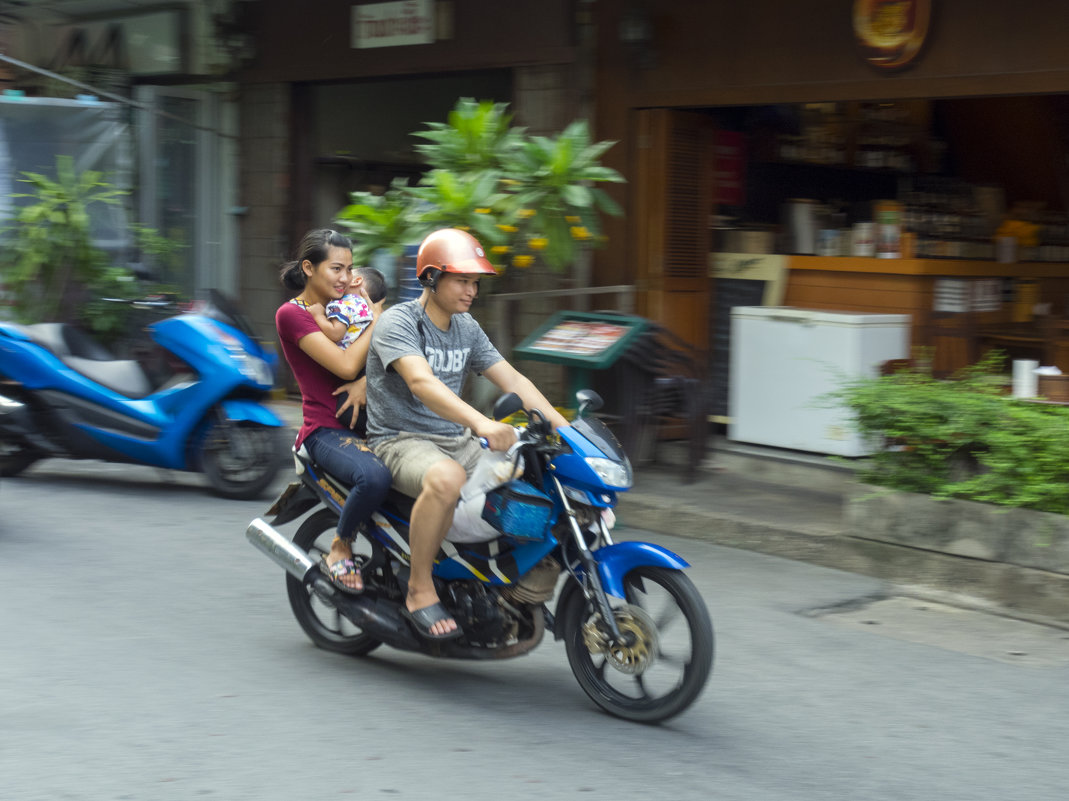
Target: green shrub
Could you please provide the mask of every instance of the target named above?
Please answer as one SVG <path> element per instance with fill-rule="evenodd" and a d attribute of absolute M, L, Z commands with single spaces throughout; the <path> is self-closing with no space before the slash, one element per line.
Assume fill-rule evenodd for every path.
<path fill-rule="evenodd" d="M 131 312 L 128 302 L 152 293 L 175 292 L 173 287 L 139 281 L 129 266 L 110 263 L 108 255 L 92 242 L 89 207 L 121 204 L 129 191 L 112 186 L 101 172 L 89 170 L 78 172 L 71 156 L 58 155 L 55 176 L 23 171 L 18 180 L 30 189 L 11 197 L 29 199 L 0 233 L 0 282 L 6 286 L 15 320 L 25 323 L 60 321 L 78 323 L 109 344 L 124 335 Z M 134 224 L 130 230 L 142 254 L 151 261 L 164 262 L 177 250 L 177 245 L 150 228 Z"/>
<path fill-rule="evenodd" d="M 1069 408 L 1013 398 L 1005 394 L 1006 381 L 1001 369 L 1005 358 L 996 352 L 948 380 L 937 380 L 923 366 L 906 369 L 887 376 L 849 380 L 830 397 L 853 412 L 857 429 L 861 435 L 881 444 L 858 476 L 863 481 L 900 490 L 1069 514 Z"/>

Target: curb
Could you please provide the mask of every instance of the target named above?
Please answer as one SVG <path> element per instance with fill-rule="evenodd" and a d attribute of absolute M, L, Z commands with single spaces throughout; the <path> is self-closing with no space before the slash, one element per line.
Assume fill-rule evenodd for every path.
<path fill-rule="evenodd" d="M 1032 568 L 954 555 L 855 536 L 842 530 L 786 526 L 705 510 L 692 505 L 658 503 L 641 494 L 621 494 L 617 510 L 618 524 L 663 534 L 684 537 L 860 574 L 901 585 L 914 585 L 928 590 L 981 599 L 973 605 L 988 607 L 993 603 L 1003 615 L 1033 618 L 1048 618 L 1056 625 L 1069 624 L 1069 576 Z"/>

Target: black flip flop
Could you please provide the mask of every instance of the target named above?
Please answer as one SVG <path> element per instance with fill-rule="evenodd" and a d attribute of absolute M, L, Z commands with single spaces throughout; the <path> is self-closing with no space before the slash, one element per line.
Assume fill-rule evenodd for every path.
<path fill-rule="evenodd" d="M 450 640 L 462 636 L 463 632 L 459 626 L 454 630 L 445 634 L 435 635 L 430 632 L 431 627 L 434 623 L 444 620 L 454 618 L 440 602 L 410 612 L 406 607 L 401 606 L 401 614 L 411 623 L 418 634 L 425 639 L 439 641 Z"/>

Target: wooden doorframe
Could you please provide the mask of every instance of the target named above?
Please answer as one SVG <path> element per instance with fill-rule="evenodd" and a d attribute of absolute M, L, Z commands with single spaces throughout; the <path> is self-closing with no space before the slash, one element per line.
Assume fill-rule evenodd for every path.
<path fill-rule="evenodd" d="M 712 287 L 708 273 L 709 219 L 714 207 L 713 164 L 715 124 L 708 115 L 671 109 L 639 109 L 634 112 L 636 178 L 632 188 L 634 224 L 631 229 L 639 312 L 661 324 L 704 353 L 708 351 Z"/>

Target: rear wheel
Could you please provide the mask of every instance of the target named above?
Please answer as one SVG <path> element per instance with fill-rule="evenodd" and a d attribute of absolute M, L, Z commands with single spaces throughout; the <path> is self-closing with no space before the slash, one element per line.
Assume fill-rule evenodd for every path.
<path fill-rule="evenodd" d="M 0 440 L 0 476 L 5 477 L 15 476 L 22 472 L 41 458 L 41 453 L 21 443 L 4 440 Z"/>
<path fill-rule="evenodd" d="M 365 655 L 381 645 L 381 641 L 366 634 L 333 606 L 322 599 L 307 585 L 295 577 L 286 574 L 287 592 L 292 611 L 303 630 L 318 647 L 338 653 L 357 656 Z M 293 539 L 293 543 L 305 550 L 316 564 L 328 553 L 336 532 L 337 516 L 332 510 L 322 509 L 306 520 L 299 528 Z M 359 531 L 352 544 L 355 562 L 367 564 L 372 554 L 370 542 Z M 365 583 L 369 580 L 365 574 Z"/>
<path fill-rule="evenodd" d="M 614 609 L 617 624 L 625 638 L 625 642 L 613 642 L 592 604 L 577 592 L 567 610 L 565 642 L 569 663 L 581 687 L 596 704 L 613 715 L 636 722 L 655 723 L 679 714 L 692 704 L 702 691 L 712 668 L 714 645 L 712 625 L 703 600 L 691 581 L 679 571 L 644 565 L 629 572 L 624 581 L 626 602 Z"/>
<path fill-rule="evenodd" d="M 213 492 L 226 498 L 243 500 L 259 497 L 275 478 L 282 466 L 283 449 L 280 429 L 256 424 L 242 424 L 227 420 L 211 422 L 205 434 L 201 455 L 201 467 Z"/>

